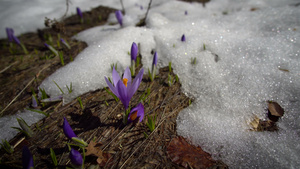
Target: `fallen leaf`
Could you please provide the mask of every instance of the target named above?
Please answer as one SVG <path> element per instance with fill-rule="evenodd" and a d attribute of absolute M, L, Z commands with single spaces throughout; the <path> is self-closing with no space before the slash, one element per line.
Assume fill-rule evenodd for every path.
<path fill-rule="evenodd" d="M 202 150 L 201 147 L 196 147 L 192 145 L 189 144 L 183 137 L 179 136 L 180 137 L 173 138 L 167 148 L 167 153 L 169 157 L 172 161 L 173 162 L 186 168 L 191 168 L 198 169 L 207 168 L 211 167 L 217 163 L 213 160 L 210 154 Z"/>
<path fill-rule="evenodd" d="M 87 148 L 86 149 L 87 151 L 85 155 L 88 156 L 92 155 L 98 157 L 97 159 L 97 163 L 102 167 L 106 165 L 106 163 L 110 162 L 113 160 L 110 157 L 112 156 L 108 153 L 103 152 L 100 147 L 102 144 L 101 142 L 97 143 L 94 141 L 90 141 L 90 142 Z"/>

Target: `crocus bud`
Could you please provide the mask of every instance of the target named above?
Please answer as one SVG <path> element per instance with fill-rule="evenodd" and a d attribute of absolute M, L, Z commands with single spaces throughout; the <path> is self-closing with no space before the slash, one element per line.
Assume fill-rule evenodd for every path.
<path fill-rule="evenodd" d="M 51 45 L 49 45 L 46 43 L 43 44 L 54 54 L 54 55 L 59 56 L 59 55 L 58 51 L 54 49 Z"/>
<path fill-rule="evenodd" d="M 12 35 L 12 37 L 15 43 L 19 45 L 20 46 L 21 46 L 21 42 L 20 41 L 16 36 Z"/>
<path fill-rule="evenodd" d="M 83 18 L 83 15 L 79 7 L 76 8 L 77 12 L 77 15 L 81 18 Z"/>
<path fill-rule="evenodd" d="M 120 25 L 123 26 L 123 21 L 122 23 L 123 17 L 123 15 L 121 11 L 119 10 L 115 12 L 115 15 Z"/>
<path fill-rule="evenodd" d="M 82 156 L 81 156 L 80 152 L 79 152 L 76 150 L 72 148 L 71 149 L 69 156 L 70 159 L 72 164 L 77 166 L 81 166 L 83 162 Z"/>
<path fill-rule="evenodd" d="M 185 15 L 188 15 L 188 11 L 185 11 Z"/>
<path fill-rule="evenodd" d="M 153 65 L 157 66 L 157 52 L 155 52 L 153 59 Z"/>
<path fill-rule="evenodd" d="M 183 34 L 181 38 L 181 41 L 184 42 L 186 41 L 185 35 Z"/>
<path fill-rule="evenodd" d="M 60 40 L 68 49 L 72 49 L 71 48 L 67 42 L 62 38 Z"/>
<path fill-rule="evenodd" d="M 133 42 L 131 48 L 131 60 L 137 61 L 136 60 L 138 52 L 138 47 L 135 42 Z"/>
<path fill-rule="evenodd" d="M 153 81 L 156 75 L 156 71 L 157 67 L 156 69 L 157 63 L 157 53 L 156 51 L 153 57 L 152 70 L 151 75 L 149 70 L 148 69 L 149 73 L 149 74 L 151 81 Z"/>
<path fill-rule="evenodd" d="M 38 105 L 36 97 L 33 95 L 32 96 L 32 107 L 34 108 L 38 107 Z"/>
<path fill-rule="evenodd" d="M 34 168 L 33 157 L 31 153 L 30 152 L 30 151 L 27 146 L 24 146 L 22 152 L 22 161 L 23 169 L 32 169 Z"/>
<path fill-rule="evenodd" d="M 14 33 L 14 32 L 12 28 L 6 28 L 6 31 L 9 42 L 13 42 L 13 37 L 12 37 Z"/>
<path fill-rule="evenodd" d="M 67 121 L 65 117 L 64 116 L 63 129 L 64 133 L 67 138 L 72 139 L 72 137 L 77 137 L 77 136 L 72 129 Z"/>

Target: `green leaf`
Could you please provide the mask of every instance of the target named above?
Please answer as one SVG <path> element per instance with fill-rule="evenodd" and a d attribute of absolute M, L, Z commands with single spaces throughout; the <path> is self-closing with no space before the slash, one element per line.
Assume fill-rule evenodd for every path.
<path fill-rule="evenodd" d="M 51 147 L 50 149 L 50 153 L 53 163 L 55 167 L 58 165 L 57 160 L 55 153 Z"/>

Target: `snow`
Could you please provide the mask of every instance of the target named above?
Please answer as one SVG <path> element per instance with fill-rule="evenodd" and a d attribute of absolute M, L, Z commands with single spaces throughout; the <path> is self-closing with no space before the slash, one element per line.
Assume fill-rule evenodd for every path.
<path fill-rule="evenodd" d="M 59 90 L 52 81 L 56 81 L 59 86 L 69 85 L 72 81 L 74 92 L 70 95 L 64 95 L 65 102 L 86 92 L 105 87 L 104 76 L 111 76 L 110 64 L 118 63 L 118 71 L 122 72 L 130 63 L 130 57 L 127 53 L 130 49 L 132 42 L 140 43 L 144 69 L 151 68 L 152 59 L 151 50 L 158 51 L 158 67 L 165 67 L 171 61 L 175 72 L 179 77 L 184 92 L 195 99 L 194 104 L 180 112 L 177 121 L 177 128 L 178 134 L 188 138 L 196 145 L 200 145 L 203 149 L 212 154 L 214 158 L 222 160 L 232 168 L 297 168 L 300 164 L 300 120 L 299 116 L 300 70 L 299 64 L 300 44 L 298 40 L 300 36 L 300 10 L 296 0 L 282 1 L 276 0 L 257 1 L 217 0 L 207 3 L 204 9 L 201 4 L 176 1 L 154 1 L 144 28 L 131 26 L 141 18 L 146 11 L 148 1 L 140 1 L 131 0 L 125 2 L 126 14 L 124 18 L 124 27 L 120 28 L 119 24 L 99 26 L 82 32 L 73 38 L 87 42 L 88 47 L 79 54 L 74 61 L 58 70 L 43 82 L 40 86 L 53 96 L 61 94 Z M 250 131 L 249 121 L 255 116 L 265 118 L 268 100 L 277 101 L 285 110 L 285 114 L 278 124 L 280 128 L 278 132 L 256 132 Z M 15 28 L 19 26 L 18 32 L 32 30 L 40 26 L 32 20 L 34 27 L 21 28 L 25 23 L 15 23 L 12 18 L 19 16 L 22 10 L 16 7 L 1 11 L 2 16 L 7 13 L 15 13 L 1 22 L 2 26 Z M 45 11 L 38 11 L 34 13 L 26 12 L 26 14 L 39 17 L 54 16 L 51 11 L 61 11 L 59 16 L 63 13 L 64 7 L 58 8 L 58 1 L 53 1 L 48 5 L 32 0 L 23 4 L 30 6 L 39 4 L 49 12 L 44 16 Z M 120 9 L 119 1 L 91 1 L 88 6 L 80 6 L 84 11 L 101 4 Z M 70 11 L 74 11 L 79 1 L 74 1 Z M 113 13 L 108 22 L 117 23 Z M 181 42 L 180 38 L 184 33 L 186 37 L 186 42 Z M 191 65 L 191 58 L 196 58 L 196 65 Z M 17 3 L 4 1 L 4 5 Z M 0 36 L 4 36 L 5 31 L 3 27 Z M 279 69 L 288 69 L 288 73 Z M 142 11 L 138 5 L 144 6 Z M 206 50 L 202 49 L 205 43 Z M 188 15 L 183 14 L 188 10 Z"/>

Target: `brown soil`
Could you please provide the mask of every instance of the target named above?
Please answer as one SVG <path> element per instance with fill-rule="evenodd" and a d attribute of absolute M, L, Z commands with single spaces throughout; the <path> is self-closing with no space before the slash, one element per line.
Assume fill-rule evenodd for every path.
<path fill-rule="evenodd" d="M 70 165 L 68 148 L 66 143 L 70 142 L 63 133 L 62 128 L 63 117 L 66 117 L 77 136 L 83 139 L 88 143 L 96 142 L 98 146 L 92 147 L 100 152 L 101 156 L 86 156 L 85 167 L 95 165 L 104 168 L 220 168 L 226 168 L 225 164 L 213 160 L 208 153 L 203 152 L 200 147 L 196 148 L 188 144 L 176 135 L 176 119 L 179 112 L 190 104 L 192 99 L 185 96 L 181 91 L 179 81 L 174 81 L 174 85 L 168 86 L 168 75 L 175 77 L 173 71 L 166 67 L 159 70 L 159 75 L 152 83 L 148 76 L 144 75 L 141 85 L 131 101 L 132 108 L 137 105 L 142 95 L 150 88 L 150 95 L 144 100 L 145 114 L 152 116 L 157 115 L 156 124 L 156 129 L 151 133 L 146 125 L 148 117 L 144 117 L 143 123 L 126 125 L 122 124 L 123 107 L 120 101 L 116 102 L 103 88 L 80 96 L 83 104 L 83 110 L 76 99 L 64 106 L 60 103 L 49 103 L 38 108 L 50 115 L 30 127 L 34 132 L 33 136 L 27 139 L 21 132 L 9 142 L 15 147 L 14 153 L 8 154 L 2 149 L 0 153 L 0 168 L 22 168 L 22 146 L 27 145 L 34 156 L 36 168 L 55 168 L 50 157 L 50 148 L 54 149 L 58 162 L 57 168 L 65 168 Z M 15 45 L 15 53 L 11 54 L 6 39 L 0 40 L 1 48 L 0 83 L 1 111 L 0 116 L 10 115 L 26 107 L 30 107 L 33 89 L 37 94 L 37 88 L 44 79 L 62 66 L 60 59 L 52 55 L 50 51 L 42 44 L 45 42 L 49 43 L 56 49 L 63 52 L 65 64 L 69 63 L 81 51 L 87 46 L 84 42 L 74 41 L 71 37 L 77 33 L 88 28 L 104 24 L 109 14 L 116 10 L 100 6 L 89 12 L 83 13 L 84 18 L 89 18 L 82 24 L 77 16 L 72 16 L 59 23 L 55 21 L 49 24 L 52 28 L 40 30 L 36 33 L 26 33 L 19 37 L 29 51 L 28 55 L 23 54 L 21 48 Z M 62 46 L 57 46 L 58 35 L 68 41 L 72 49 L 70 50 Z M 192 151 L 183 152 L 184 149 L 195 149 L 194 154 L 202 157 L 192 158 L 185 156 Z M 209 159 L 199 167 L 202 158 Z M 50 34 L 52 38 L 52 44 L 49 38 Z M 178 142 L 183 144 L 176 146 Z"/>

